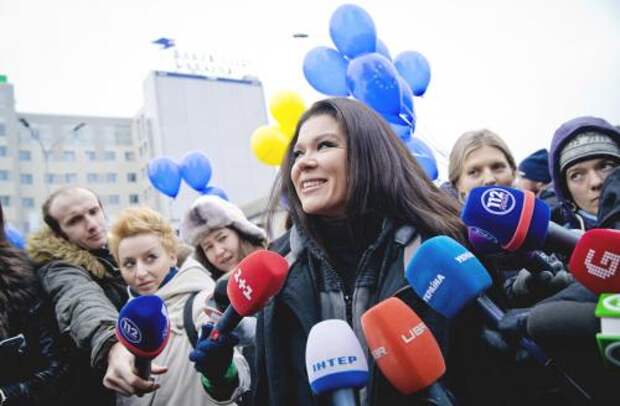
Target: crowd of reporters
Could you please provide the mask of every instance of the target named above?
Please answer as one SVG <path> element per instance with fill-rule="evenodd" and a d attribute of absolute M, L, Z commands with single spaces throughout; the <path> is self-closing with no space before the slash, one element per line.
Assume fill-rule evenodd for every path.
<path fill-rule="evenodd" d="M 600 291 L 577 277 L 569 251 L 549 243 L 557 225 L 570 230 L 569 245 L 593 228 L 620 229 L 620 130 L 598 117 L 580 117 L 562 124 L 551 138 L 549 151 L 537 150 L 518 165 L 504 139 L 489 130 L 469 131 L 456 140 L 450 155 L 448 181 L 436 188 L 383 119 L 358 102 L 337 98 L 316 102 L 301 118 L 273 187 L 267 224 L 271 224 L 285 199 L 290 228 L 267 243 L 267 232 L 248 221 L 238 207 L 215 196 L 201 196 L 187 210 L 178 236 L 166 219 L 149 208 L 127 208 L 107 231 L 103 207 L 96 194 L 84 187 L 72 186 L 52 192 L 41 209 L 46 226 L 30 237 L 26 253 L 11 247 L 2 233 L 0 247 L 0 405 L 221 404 L 289 405 L 344 404 L 380 405 L 417 404 L 467 405 L 556 404 L 598 404 L 612 397 L 619 367 L 600 358 L 596 338 L 601 326 L 594 314 Z M 545 235 L 536 242 L 532 225 L 499 244 L 501 224 L 479 227 L 468 224 L 468 210 L 478 203 L 468 199 L 494 187 L 532 209 L 530 222 L 545 222 Z M 167 310 L 167 325 L 157 352 L 149 355 L 149 373 L 142 375 L 136 365 L 143 355 L 119 329 L 119 318 L 138 297 L 158 296 Z M 230 279 L 239 278 L 239 264 L 247 261 L 242 287 L 248 298 L 261 294 L 261 286 L 244 286 L 254 268 L 266 273 L 275 260 L 263 253 L 266 247 L 286 258 L 287 272 L 275 276 L 262 303 L 253 303 L 251 315 L 239 310 Z M 534 210 L 542 204 L 549 213 L 545 219 Z M 403 338 L 382 343 L 383 335 Z M 522 229 L 526 214 L 515 220 Z M 344 323 L 321 324 L 334 318 Z M 400 351 L 401 357 L 391 358 L 391 351 Z M 620 259 L 618 247 L 608 248 Z"/>

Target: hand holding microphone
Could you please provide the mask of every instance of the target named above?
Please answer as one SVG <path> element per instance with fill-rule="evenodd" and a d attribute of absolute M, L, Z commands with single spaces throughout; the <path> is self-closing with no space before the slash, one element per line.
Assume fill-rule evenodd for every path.
<path fill-rule="evenodd" d="M 195 368 L 211 382 L 215 382 L 224 378 L 232 362 L 233 357 L 234 347 L 239 343 L 239 339 L 235 333 L 222 334 L 216 339 L 210 339 L 211 330 L 213 330 L 214 324 L 210 322 L 202 326 L 200 336 L 195 348 L 190 354 L 190 360 L 195 363 Z"/>

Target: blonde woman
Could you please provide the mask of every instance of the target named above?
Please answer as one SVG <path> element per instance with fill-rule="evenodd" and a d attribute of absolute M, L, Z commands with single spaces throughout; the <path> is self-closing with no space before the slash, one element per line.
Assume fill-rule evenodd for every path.
<path fill-rule="evenodd" d="M 246 361 L 238 352 L 222 355 L 221 361 L 225 363 L 220 377 L 206 372 L 201 377 L 188 358 L 193 349 L 184 324 L 183 309 L 190 295 L 198 292 L 193 304 L 191 313 L 194 326 L 206 325 L 210 320 L 203 310 L 205 299 L 213 293 L 214 281 L 200 264 L 188 256 L 189 251 L 181 249 L 173 229 L 160 214 L 148 208 L 130 208 L 123 211 L 112 227 L 109 240 L 110 249 L 118 264 L 122 275 L 128 285 L 130 299 L 140 295 L 157 295 L 163 299 L 167 307 L 171 325 L 171 336 L 165 349 L 152 362 L 168 367 L 168 373 L 154 377 L 161 386 L 158 390 L 141 397 L 120 398 L 119 404 L 140 405 L 199 405 L 230 404 L 249 388 L 249 368 Z M 203 366 L 196 365 L 196 369 L 204 372 Z"/>

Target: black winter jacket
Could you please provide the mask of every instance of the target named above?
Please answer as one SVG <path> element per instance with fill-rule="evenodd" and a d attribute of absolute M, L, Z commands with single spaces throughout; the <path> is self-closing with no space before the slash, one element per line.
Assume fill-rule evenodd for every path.
<path fill-rule="evenodd" d="M 6 396 L 5 406 L 18 405 L 22 406 L 53 405 L 63 404 L 61 397 L 67 377 L 67 366 L 61 358 L 58 346 L 59 336 L 50 304 L 42 299 L 44 295 L 39 288 L 34 274 L 26 259 L 21 259 L 25 267 L 18 269 L 8 264 L 6 256 L 0 259 L 0 388 Z"/>
<path fill-rule="evenodd" d="M 329 404 L 326 396 L 316 397 L 312 394 L 305 369 L 305 348 L 308 334 L 312 326 L 325 318 L 325 306 L 321 306 L 321 297 L 330 296 L 337 300 L 330 302 L 334 313 L 333 318 L 350 318 L 349 322 L 362 342 L 359 318 L 364 311 L 383 300 L 396 294 L 416 312 L 430 329 L 440 345 L 443 355 L 447 357 L 449 328 L 448 321 L 429 307 L 410 289 L 402 289 L 409 284 L 404 278 L 403 249 L 417 234 L 414 228 L 409 226 L 397 228 L 386 225 L 378 240 L 366 250 L 359 265 L 352 298 L 346 297 L 339 287 L 336 274 L 322 250 L 295 229 L 291 229 L 291 253 L 296 258 L 292 265 L 285 285 L 276 297 L 259 313 L 256 340 L 256 358 L 257 377 L 254 389 L 256 405 L 285 406 L 291 405 L 304 406 Z M 448 392 L 443 390 L 443 383 L 434 384 L 431 390 L 425 390 L 409 396 L 400 394 L 385 378 L 374 364 L 372 357 L 368 357 L 370 372 L 370 380 L 366 391 L 367 405 L 411 405 L 450 404 Z"/>

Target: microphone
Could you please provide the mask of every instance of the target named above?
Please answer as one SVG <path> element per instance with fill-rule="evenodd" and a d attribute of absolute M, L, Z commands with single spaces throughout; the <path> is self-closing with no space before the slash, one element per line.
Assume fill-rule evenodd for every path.
<path fill-rule="evenodd" d="M 583 234 L 570 257 L 569 268 L 575 279 L 581 283 L 587 288 L 596 294 L 609 293 L 620 293 L 620 231 L 608 229 L 592 229 Z"/>
<path fill-rule="evenodd" d="M 244 258 L 239 264 L 236 270 L 230 275 L 227 285 L 227 294 L 230 304 L 215 325 L 209 337 L 217 341 L 220 335 L 230 333 L 237 325 L 243 317 L 251 315 L 260 310 L 282 287 L 288 274 L 288 263 L 282 256 L 274 252 L 266 250 L 256 250 Z"/>
<path fill-rule="evenodd" d="M 135 364 L 139 376 L 144 379 L 149 379 L 151 367 L 151 360 L 161 353 L 165 347 L 170 336 L 170 324 L 166 307 L 162 299 L 155 295 L 143 295 L 135 298 L 126 303 L 120 311 L 115 331 L 116 337 L 136 358 Z"/>
<path fill-rule="evenodd" d="M 352 389 L 357 389 L 367 385 L 369 377 L 368 366 L 364 351 L 350 326 L 345 321 L 336 319 L 328 319 L 315 324 L 309 332 L 306 347 L 306 370 L 312 391 L 317 395 L 331 392 L 331 396 L 334 404 L 340 406 L 356 406 L 355 395 Z"/>
<path fill-rule="evenodd" d="M 402 394 L 411 394 L 429 386 L 439 379 L 446 371 L 445 362 L 438 344 L 430 330 L 413 310 L 398 298 L 392 297 L 379 303 L 368 310 L 362 315 L 361 321 L 362 327 L 369 349 L 379 368 L 390 383 Z"/>
<path fill-rule="evenodd" d="M 416 253 L 406 267 L 405 276 L 414 292 L 436 311 L 448 318 L 452 318 L 471 302 L 476 301 L 491 325 L 496 328 L 504 315 L 503 311 L 485 295 L 484 291 L 490 287 L 492 282 L 488 272 L 476 257 L 464 247 L 452 238 L 445 236 L 437 236 L 427 240 L 421 244 Z M 521 337 L 519 343 L 537 362 L 546 367 L 579 398 L 589 400 L 590 396 L 549 358 L 535 342 L 526 337 Z"/>
<path fill-rule="evenodd" d="M 568 300 L 560 300 L 560 301 L 540 303 L 531 308 L 527 322 L 527 332 L 533 339 L 543 344 L 547 342 L 552 343 L 557 343 L 559 339 L 563 342 L 569 341 L 589 340 L 600 331 L 599 322 L 594 315 L 596 304 L 589 302 L 580 302 Z"/>
<path fill-rule="evenodd" d="M 620 294 L 601 294 L 595 312 L 596 317 L 600 318 L 601 330 L 596 336 L 597 343 L 605 364 L 610 367 L 616 368 L 620 368 Z"/>
<path fill-rule="evenodd" d="M 532 192 L 519 190 L 501 186 L 485 186 L 475 188 L 470 191 L 461 215 L 463 222 L 468 226 L 484 230 L 495 238 L 503 249 L 509 251 L 543 249 L 560 253 L 568 257 L 571 253 L 580 237 L 580 233 L 566 229 L 557 224 L 550 221 L 550 210 L 548 205 L 541 200 L 536 198 Z"/>

